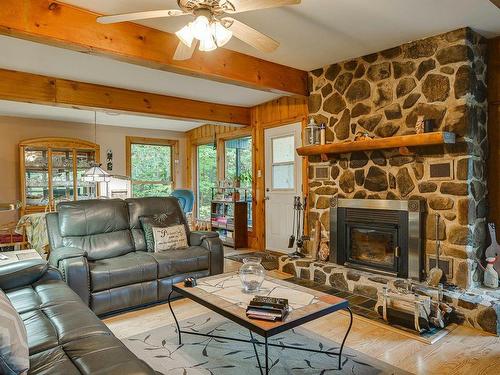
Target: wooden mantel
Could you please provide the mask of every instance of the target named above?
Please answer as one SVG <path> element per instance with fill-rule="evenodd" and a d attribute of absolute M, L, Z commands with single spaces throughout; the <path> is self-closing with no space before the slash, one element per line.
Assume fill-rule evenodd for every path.
<path fill-rule="evenodd" d="M 431 132 L 431 133 L 397 136 L 386 138 L 364 139 L 364 140 L 340 142 L 322 145 L 315 145 L 305 146 L 297 148 L 297 153 L 302 156 L 322 155 L 322 158 L 329 154 L 337 154 L 348 153 L 356 151 L 365 151 L 381 149 L 396 148 L 415 146 L 425 146 L 443 144 L 451 144 L 455 143 L 455 134 L 450 132 Z"/>

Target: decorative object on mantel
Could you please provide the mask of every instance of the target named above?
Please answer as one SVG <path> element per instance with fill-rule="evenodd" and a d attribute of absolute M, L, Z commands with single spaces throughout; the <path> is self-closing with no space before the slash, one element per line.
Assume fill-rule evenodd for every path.
<path fill-rule="evenodd" d="M 297 148 L 297 153 L 301 156 L 305 156 L 349 153 L 355 151 L 363 151 L 384 149 L 417 146 L 426 146 L 444 144 L 454 144 L 456 139 L 455 134 L 450 132 L 431 132 L 433 133 L 415 134 L 411 135 L 395 136 L 387 138 L 383 138 L 365 139 L 356 141 L 331 143 L 324 145 L 310 145 Z"/>
<path fill-rule="evenodd" d="M 320 126 L 320 143 L 321 145 L 325 145 L 326 143 L 326 125 L 323 123 L 321 123 Z"/>
<path fill-rule="evenodd" d="M 426 119 L 424 122 L 424 132 L 427 133 L 433 132 L 435 127 L 435 120 L 433 119 Z"/>
<path fill-rule="evenodd" d="M 309 123 L 305 128 L 305 137 L 306 145 L 318 145 L 320 140 L 320 133 L 319 135 L 320 130 L 319 126 L 316 123 L 313 117 L 310 117 Z"/>
<path fill-rule="evenodd" d="M 366 132 L 359 131 L 355 134 L 354 141 L 367 140 L 374 138 L 368 134 L 370 133 Z"/>
<path fill-rule="evenodd" d="M 427 284 L 436 287 L 440 283 L 443 276 L 443 272 L 439 266 L 440 247 L 439 234 L 440 215 L 437 213 L 435 213 L 435 252 L 436 262 L 435 266 L 429 272 L 427 279 Z"/>
<path fill-rule="evenodd" d="M 415 127 L 415 130 L 417 134 L 423 134 L 424 132 L 424 116 L 418 116 L 417 119 Z"/>
<path fill-rule="evenodd" d="M 485 256 L 488 257 L 496 257 L 496 260 L 493 266 L 496 271 L 496 272 L 500 274 L 500 246 L 497 241 L 496 236 L 496 231 L 495 224 L 493 223 L 488 223 L 489 232 L 491 241 L 491 243 L 485 251 Z"/>

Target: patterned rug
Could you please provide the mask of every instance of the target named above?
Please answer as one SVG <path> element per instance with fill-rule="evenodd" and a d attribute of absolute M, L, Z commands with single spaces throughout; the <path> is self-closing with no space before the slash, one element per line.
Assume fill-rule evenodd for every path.
<path fill-rule="evenodd" d="M 279 268 L 279 256 L 273 254 L 268 252 L 250 252 L 248 253 L 228 255 L 224 258 L 243 263 L 243 258 L 252 257 L 257 257 L 262 259 L 261 265 L 267 270 L 275 270 Z"/>
<path fill-rule="evenodd" d="M 243 374 L 247 375 L 260 374 L 252 344 L 183 334 L 183 345 L 177 345 L 177 335 L 175 325 L 169 325 L 122 340 L 132 352 L 147 363 L 155 370 L 164 375 L 218 375 Z M 357 375 L 410 374 L 405 371 L 346 347 L 343 354 L 343 370 L 337 370 L 337 357 L 294 350 L 271 347 L 269 361 L 272 366 L 270 375 L 309 375 L 346 374 Z M 214 313 L 210 313 L 180 322 L 181 329 L 191 331 L 246 339 L 250 338 L 248 330 Z M 300 327 L 273 337 L 270 342 L 330 351 L 339 349 L 339 344 L 315 335 L 309 331 Z M 263 361 L 263 347 L 258 345 L 259 356 Z M 260 339 L 258 335 L 253 336 Z"/>

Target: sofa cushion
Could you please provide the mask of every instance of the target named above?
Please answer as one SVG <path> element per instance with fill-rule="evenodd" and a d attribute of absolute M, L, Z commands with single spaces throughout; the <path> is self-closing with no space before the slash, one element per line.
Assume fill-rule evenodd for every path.
<path fill-rule="evenodd" d="M 148 253 L 151 257 L 155 259 L 158 264 L 158 278 L 162 278 L 174 275 L 209 269 L 208 262 L 209 252 L 205 248 L 198 246 L 191 246 L 186 249 L 178 250 L 170 250 L 166 252 L 156 253 Z"/>
<path fill-rule="evenodd" d="M 22 309 L 21 317 L 25 325 L 28 336 L 28 343 L 30 355 L 43 351 L 79 338 L 100 334 L 111 334 L 108 328 L 83 304 L 81 300 L 63 281 L 53 280 L 47 282 L 36 284 L 8 292 L 7 295 L 11 298 L 16 309 Z"/>
<path fill-rule="evenodd" d="M 154 259 L 144 252 L 132 252 L 125 255 L 117 257 L 93 261 L 89 261 L 91 291 L 95 292 L 112 289 L 113 288 L 147 281 L 156 280 L 157 276 L 157 264 Z"/>
<path fill-rule="evenodd" d="M 62 202 L 57 205 L 57 209 L 59 218 L 59 227 L 61 236 L 65 237 L 70 236 L 85 236 L 103 233 L 108 233 L 128 229 L 129 225 L 128 211 L 126 202 L 120 199 L 110 199 L 108 200 L 92 200 L 69 202 Z"/>
<path fill-rule="evenodd" d="M 155 245 L 154 228 L 165 228 L 178 225 L 182 226 L 180 218 L 174 215 L 158 214 L 159 215 L 145 216 L 141 216 L 139 219 L 143 230 L 144 236 L 146 243 L 147 251 L 154 252 L 156 248 Z"/>
<path fill-rule="evenodd" d="M 8 375 L 21 374 L 26 373 L 29 367 L 29 356 L 27 334 L 26 329 L 19 315 L 4 292 L 0 289 L 0 373 Z"/>
<path fill-rule="evenodd" d="M 145 198 L 130 198 L 126 200 L 129 208 L 129 223 L 133 238 L 136 251 L 137 250 L 145 250 L 147 249 L 140 221 L 140 216 L 149 216 L 161 214 L 167 214 L 171 219 L 175 218 L 175 220 L 185 226 L 188 239 L 190 233 L 187 221 L 176 197 L 147 197 Z"/>
<path fill-rule="evenodd" d="M 95 260 L 115 257 L 126 254 L 134 250 L 134 246 L 130 231 L 127 229 L 113 232 L 97 234 L 85 236 L 68 236 L 63 238 L 63 245 L 66 247 L 72 247 L 80 249 L 87 254 L 87 258 L 90 260 Z"/>
<path fill-rule="evenodd" d="M 109 375 L 124 375 L 129 374 L 154 375 L 155 373 L 150 367 L 140 360 L 114 336 L 100 335 L 98 336 L 82 338 L 48 350 L 39 353 L 31 357 L 31 368 L 28 374 L 45 375 L 59 374 L 70 375 L 76 374 Z"/>

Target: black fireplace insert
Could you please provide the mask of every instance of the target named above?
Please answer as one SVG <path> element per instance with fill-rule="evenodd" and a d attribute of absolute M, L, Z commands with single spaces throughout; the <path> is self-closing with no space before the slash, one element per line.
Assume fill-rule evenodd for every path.
<path fill-rule="evenodd" d="M 356 199 L 334 199 L 332 202 L 330 227 L 330 261 L 353 268 L 397 277 L 421 279 L 423 268 L 421 232 L 420 223 L 422 209 L 420 202 L 408 201 L 366 200 Z"/>

